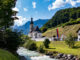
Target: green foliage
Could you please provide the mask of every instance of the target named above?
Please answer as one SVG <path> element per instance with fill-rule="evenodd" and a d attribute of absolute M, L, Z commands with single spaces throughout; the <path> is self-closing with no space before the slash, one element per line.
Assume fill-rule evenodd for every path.
<path fill-rule="evenodd" d="M 72 35 L 71 33 L 65 41 L 66 44 L 71 48 L 73 48 L 75 44 L 75 40 L 73 36 Z"/>
<path fill-rule="evenodd" d="M 80 22 L 80 18 L 79 18 L 75 20 L 72 19 L 68 22 L 63 24 L 62 26 L 72 25 L 75 24 L 79 24 Z"/>
<path fill-rule="evenodd" d="M 20 33 L 16 32 L 13 32 L 9 30 L 6 30 L 6 33 L 5 40 L 7 44 L 8 45 L 6 45 L 8 49 L 12 51 L 16 51 L 19 46 L 21 42 Z"/>
<path fill-rule="evenodd" d="M 80 7 L 76 7 L 78 8 L 70 8 L 57 11 L 56 14 L 51 18 L 53 19 L 51 19 L 41 28 L 42 32 L 46 32 L 44 31 L 46 27 L 47 29 L 46 30 L 49 28 L 55 27 L 59 25 L 61 25 L 65 23 L 67 23 L 64 25 L 69 25 L 76 24 L 80 23 L 80 21 L 76 21 L 79 17 L 80 19 Z"/>
<path fill-rule="evenodd" d="M 48 28 L 44 27 L 43 27 L 39 29 L 43 32 L 47 31 Z"/>
<path fill-rule="evenodd" d="M 43 41 L 45 48 L 49 48 L 50 41 L 48 40 L 50 39 L 45 39 L 44 43 Z"/>
<path fill-rule="evenodd" d="M 19 58 L 18 57 L 13 55 L 13 54 L 8 51 L 1 49 L 0 50 L 0 60 L 19 60 Z"/>
<path fill-rule="evenodd" d="M 44 33 L 41 35 L 48 37 L 52 37 L 53 35 L 57 36 L 56 28 L 57 29 L 59 30 L 59 35 L 62 36 L 63 35 L 67 37 L 71 32 L 73 36 L 74 34 L 74 37 L 77 37 L 77 35 L 76 31 L 79 29 L 80 25 L 80 24 L 74 24 L 76 25 L 71 25 L 65 26 L 61 27 L 63 26 L 52 28 L 49 29 Z"/>
<path fill-rule="evenodd" d="M 38 50 L 40 53 L 44 53 L 46 51 L 42 48 L 44 48 L 42 44 L 38 49 Z"/>
<path fill-rule="evenodd" d="M 80 57 L 80 51 L 79 53 L 80 49 L 80 41 L 76 41 L 75 46 L 77 47 L 75 48 L 69 48 L 67 44 L 66 45 L 65 41 L 55 41 L 50 43 L 49 48 L 44 48 L 45 51 L 50 51 L 52 52 L 56 51 L 60 53 L 68 54 L 77 55 Z M 42 41 L 37 41 L 36 43 L 39 48 L 43 43 Z"/>
<path fill-rule="evenodd" d="M 29 40 L 31 40 L 30 37 L 29 37 L 26 35 L 22 34 L 21 36 L 22 44 L 23 45 Z"/>
<path fill-rule="evenodd" d="M 11 17 L 13 14 L 12 8 L 15 7 L 16 1 L 17 0 L 0 0 L 0 27 L 5 26 L 6 28 L 12 25 L 13 25 L 14 20 L 15 19 Z"/>
<path fill-rule="evenodd" d="M 19 46 L 21 43 L 20 33 L 16 32 L 12 32 L 10 29 L 6 29 L 6 31 L 0 33 L 3 33 L 1 34 L 0 35 L 3 35 L 1 36 L 0 36 L 1 40 L 0 38 L 0 45 L 1 43 L 0 48 L 5 48 L 12 52 L 16 51 Z M 2 43 L 3 41 L 3 45 Z"/>
<path fill-rule="evenodd" d="M 32 50 L 34 51 L 37 50 L 37 47 L 35 43 L 31 43 L 33 44 L 29 45 L 29 48 L 27 49 Z"/>
<path fill-rule="evenodd" d="M 31 38 L 25 35 L 22 35 L 21 38 L 23 42 L 23 46 L 28 49 L 31 50 L 37 50 L 37 45 L 36 47 L 35 41 L 32 41 Z"/>
<path fill-rule="evenodd" d="M 25 47 L 30 50 L 34 50 L 33 51 L 37 50 L 37 47 L 35 41 L 29 40 L 24 44 L 24 48 Z"/>

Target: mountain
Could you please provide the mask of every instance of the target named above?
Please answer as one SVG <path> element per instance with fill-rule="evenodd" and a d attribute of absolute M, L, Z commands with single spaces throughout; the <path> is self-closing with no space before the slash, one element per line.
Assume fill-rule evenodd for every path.
<path fill-rule="evenodd" d="M 25 34 L 28 34 L 29 32 L 30 27 L 29 29 L 30 25 L 30 21 L 29 21 L 23 25 L 18 27 L 17 25 L 14 29 L 19 30 L 17 31 L 22 31 L 24 35 Z M 37 26 L 40 28 L 47 22 L 48 22 L 49 19 L 39 19 L 35 21 L 34 22 L 34 27 Z"/>
<path fill-rule="evenodd" d="M 80 16 L 80 7 L 75 7 L 77 8 L 70 8 L 64 9 L 57 11 L 55 15 L 45 24 L 43 26 L 41 29 L 44 33 L 47 29 L 52 28 L 59 26 L 64 26 L 62 27 L 69 25 L 79 24 L 80 22 L 80 18 L 79 20 Z"/>

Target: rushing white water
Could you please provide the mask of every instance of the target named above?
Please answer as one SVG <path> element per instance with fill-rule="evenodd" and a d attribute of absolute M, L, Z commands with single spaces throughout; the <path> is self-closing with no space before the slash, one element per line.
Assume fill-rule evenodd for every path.
<path fill-rule="evenodd" d="M 56 60 L 58 59 L 53 59 L 48 56 L 39 54 L 39 53 L 34 51 L 30 51 L 22 47 L 20 47 L 17 51 L 17 52 L 20 56 L 24 56 L 27 60 Z"/>

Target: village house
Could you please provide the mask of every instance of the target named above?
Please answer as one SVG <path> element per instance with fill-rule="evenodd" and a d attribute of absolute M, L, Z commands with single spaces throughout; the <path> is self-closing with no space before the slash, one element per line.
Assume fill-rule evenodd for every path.
<path fill-rule="evenodd" d="M 76 40 L 80 41 L 80 27 L 77 31 L 78 35 L 78 39 Z"/>

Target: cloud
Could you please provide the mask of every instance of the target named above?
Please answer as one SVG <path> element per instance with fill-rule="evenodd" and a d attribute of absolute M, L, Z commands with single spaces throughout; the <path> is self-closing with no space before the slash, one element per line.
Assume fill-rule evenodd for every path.
<path fill-rule="evenodd" d="M 66 3 L 73 5 L 71 6 L 76 6 L 77 3 L 80 3 L 80 0 L 66 0 Z"/>
<path fill-rule="evenodd" d="M 32 2 L 33 8 L 36 8 L 36 2 Z"/>
<path fill-rule="evenodd" d="M 21 16 L 16 16 L 20 19 L 19 20 L 15 20 L 14 22 L 14 26 L 18 25 L 16 26 L 22 26 L 23 25 L 28 21 L 27 18 L 25 18 Z"/>
<path fill-rule="evenodd" d="M 80 0 L 55 0 L 55 2 L 54 2 L 48 6 L 48 9 L 49 11 L 54 9 L 63 7 L 67 4 L 71 4 L 70 5 L 75 7 L 77 3 L 80 3 Z"/>
<path fill-rule="evenodd" d="M 26 13 L 28 10 L 27 8 L 23 8 Z"/>
<path fill-rule="evenodd" d="M 18 11 L 20 10 L 16 7 L 11 9 L 14 11 Z"/>
<path fill-rule="evenodd" d="M 49 11 L 53 9 L 60 8 L 58 7 L 63 7 L 65 3 L 64 0 L 56 0 L 56 1 L 51 4 L 53 5 L 49 5 L 48 8 Z"/>

